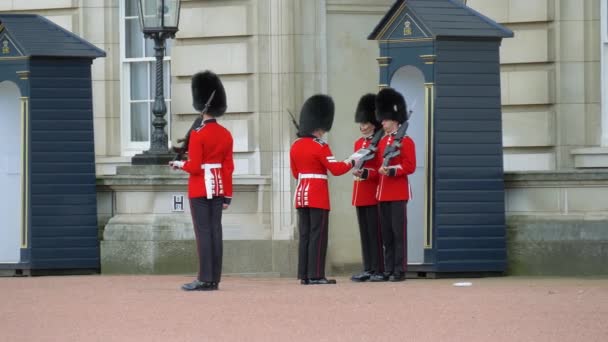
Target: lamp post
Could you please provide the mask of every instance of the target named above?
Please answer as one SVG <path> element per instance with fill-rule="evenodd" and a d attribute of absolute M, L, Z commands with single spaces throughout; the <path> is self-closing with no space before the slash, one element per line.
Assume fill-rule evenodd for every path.
<path fill-rule="evenodd" d="M 140 24 L 145 38 L 149 38 L 154 40 L 154 44 L 156 63 L 156 78 L 155 101 L 152 110 L 154 117 L 152 124 L 154 129 L 151 135 L 150 147 L 149 150 L 137 155 L 132 158 L 132 164 L 137 165 L 153 165 L 166 164 L 175 157 L 171 154 L 168 148 L 168 138 L 165 128 L 167 122 L 164 117 L 167 111 L 163 90 L 164 86 L 163 75 L 163 60 L 165 52 L 165 40 L 169 38 L 174 38 L 178 30 L 180 3 L 180 0 L 138 0 Z"/>

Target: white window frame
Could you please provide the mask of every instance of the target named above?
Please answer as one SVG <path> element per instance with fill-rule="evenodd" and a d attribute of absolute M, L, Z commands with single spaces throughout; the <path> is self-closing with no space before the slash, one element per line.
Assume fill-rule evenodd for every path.
<path fill-rule="evenodd" d="M 149 149 L 150 147 L 150 141 L 135 142 L 131 140 L 131 108 L 130 104 L 133 102 L 149 102 L 145 100 L 137 101 L 130 101 L 131 95 L 131 64 L 138 62 L 156 62 L 156 57 L 128 58 L 126 56 L 126 0 L 119 0 L 119 19 L 120 23 L 119 27 L 120 65 L 120 103 L 121 155 L 126 156 L 133 156 Z M 171 96 L 165 93 L 165 100 L 167 104 L 167 112 L 164 117 L 167 122 L 166 130 L 168 134 L 168 140 L 171 141 Z M 165 55 L 163 61 L 165 68 L 162 73 L 166 74 L 166 68 L 169 68 L 168 88 L 171 89 L 171 81 L 170 76 L 171 60 L 170 56 Z M 152 127 L 150 122 L 148 138 L 152 136 Z M 150 82 L 155 75 L 150 73 L 149 78 Z M 145 43 L 143 49 L 145 55 Z M 150 116 L 154 115 L 150 110 Z"/>

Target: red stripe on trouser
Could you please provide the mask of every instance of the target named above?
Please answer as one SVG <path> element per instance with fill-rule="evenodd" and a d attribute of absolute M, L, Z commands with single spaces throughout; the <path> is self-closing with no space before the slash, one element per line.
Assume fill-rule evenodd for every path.
<path fill-rule="evenodd" d="M 202 271 L 201 254 L 199 245 L 200 246 L 197 226 L 196 222 L 195 215 L 193 208 L 192 202 L 189 198 L 189 203 L 192 221 L 193 223 L 193 227 L 195 235 L 196 242 L 197 254 L 199 261 L 199 269 L 197 278 L 200 282 L 201 281 Z"/>
<path fill-rule="evenodd" d="M 406 272 L 407 268 L 407 201 L 404 201 L 403 204 L 404 211 L 403 222 L 403 260 L 402 262 L 403 272 Z"/>
<path fill-rule="evenodd" d="M 318 249 L 317 258 L 317 275 L 316 275 L 319 279 L 321 276 L 321 254 L 323 243 L 323 232 L 325 228 L 326 217 L 326 213 L 322 211 L 322 217 L 320 234 L 319 239 Z"/>
<path fill-rule="evenodd" d="M 383 239 L 381 225 L 381 213 L 379 204 L 376 205 L 377 215 L 377 226 L 376 224 L 377 232 L 377 237 L 378 241 L 377 242 L 378 247 L 379 267 L 378 272 L 384 272 L 384 258 L 383 243 Z"/>

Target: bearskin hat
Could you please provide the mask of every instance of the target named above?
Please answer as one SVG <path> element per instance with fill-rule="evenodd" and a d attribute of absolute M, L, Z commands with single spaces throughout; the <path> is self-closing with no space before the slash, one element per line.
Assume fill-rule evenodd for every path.
<path fill-rule="evenodd" d="M 207 70 L 207 71 L 197 73 L 192 77 L 191 88 L 192 86 L 193 106 L 197 111 L 201 112 L 205 111 L 209 115 L 216 117 L 223 115 L 227 108 L 226 101 L 226 94 L 222 83 L 218 76 L 211 71 Z M 214 91 L 215 91 L 214 96 L 208 108 L 205 108 L 207 102 Z"/>
<path fill-rule="evenodd" d="M 407 108 L 405 100 L 403 96 L 393 88 L 383 88 L 377 95 L 375 100 L 376 108 L 376 118 L 380 123 L 383 120 L 393 120 L 403 124 L 407 119 Z"/>
<path fill-rule="evenodd" d="M 299 136 L 311 134 L 318 129 L 322 129 L 325 131 L 330 131 L 333 123 L 335 109 L 333 100 L 329 95 L 318 94 L 312 96 L 306 100 L 301 109 L 299 123 Z"/>
<path fill-rule="evenodd" d="M 371 123 L 377 128 L 381 126 L 380 122 L 378 122 L 375 115 L 375 111 L 376 105 L 375 103 L 376 99 L 376 94 L 369 94 L 363 95 L 360 99 L 356 109 L 355 116 L 355 123 Z"/>

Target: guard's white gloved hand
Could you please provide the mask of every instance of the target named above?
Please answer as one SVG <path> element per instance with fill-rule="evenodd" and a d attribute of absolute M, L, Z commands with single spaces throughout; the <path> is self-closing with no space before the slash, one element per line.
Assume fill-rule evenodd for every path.
<path fill-rule="evenodd" d="M 182 169 L 185 163 L 184 161 L 170 161 L 168 165 L 174 169 Z"/>

